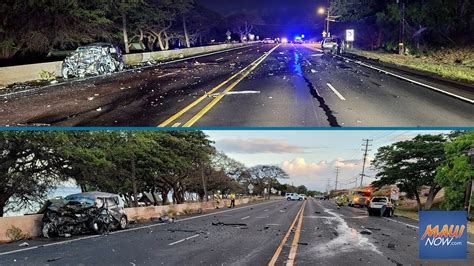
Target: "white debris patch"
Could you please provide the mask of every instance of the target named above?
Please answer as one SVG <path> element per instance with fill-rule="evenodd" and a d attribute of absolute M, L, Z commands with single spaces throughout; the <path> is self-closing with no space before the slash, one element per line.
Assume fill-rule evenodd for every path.
<path fill-rule="evenodd" d="M 323 257 L 340 255 L 341 252 L 350 252 L 358 250 L 365 251 L 372 251 L 380 255 L 384 254 L 378 250 L 376 246 L 369 242 L 369 239 L 360 234 L 356 229 L 350 227 L 340 214 L 335 213 L 328 209 L 326 209 L 323 211 L 335 217 L 326 220 L 330 223 L 336 221 L 337 225 L 336 230 L 337 234 L 336 238 L 326 243 L 321 244 L 313 248 L 310 252 L 317 252 L 318 256 L 323 256 Z"/>

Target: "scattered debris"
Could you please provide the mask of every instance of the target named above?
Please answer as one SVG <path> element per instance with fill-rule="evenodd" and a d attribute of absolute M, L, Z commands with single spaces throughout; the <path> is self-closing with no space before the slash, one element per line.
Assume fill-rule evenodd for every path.
<path fill-rule="evenodd" d="M 361 228 L 374 231 L 381 231 L 381 229 L 380 228 L 368 227 L 361 226 Z"/>
<path fill-rule="evenodd" d="M 225 223 L 218 221 L 220 222 L 212 222 L 212 225 L 215 226 L 228 226 L 241 227 L 245 227 L 249 226 L 247 224 L 239 223 Z"/>
<path fill-rule="evenodd" d="M 96 110 L 97 112 L 101 112 L 102 110 L 102 108 L 97 108 Z"/>
<path fill-rule="evenodd" d="M 312 74 L 313 73 L 317 73 L 318 72 L 314 69 L 311 69 Z"/>
<path fill-rule="evenodd" d="M 369 230 L 365 229 L 359 233 L 362 233 L 360 234 L 366 235 L 370 235 L 373 233 Z"/>
<path fill-rule="evenodd" d="M 310 245 L 308 243 L 304 242 L 298 242 L 298 245 Z"/>
<path fill-rule="evenodd" d="M 264 229 L 264 230 L 268 230 L 270 227 L 269 226 L 265 226 Z"/>
<path fill-rule="evenodd" d="M 394 243 L 389 243 L 387 246 L 387 248 L 394 250 L 396 246 Z"/>
<path fill-rule="evenodd" d="M 168 216 L 163 216 L 165 217 L 160 217 L 159 220 L 159 222 L 163 223 L 167 222 L 169 223 L 173 223 L 177 220 L 176 219 Z"/>
<path fill-rule="evenodd" d="M 321 212 L 319 211 L 315 211 L 316 214 L 321 214 Z"/>
<path fill-rule="evenodd" d="M 61 257 L 56 257 L 58 258 L 49 259 L 45 262 L 53 262 L 61 259 Z"/>
<path fill-rule="evenodd" d="M 18 245 L 20 247 L 26 247 L 30 245 L 26 242 L 24 242 Z"/>

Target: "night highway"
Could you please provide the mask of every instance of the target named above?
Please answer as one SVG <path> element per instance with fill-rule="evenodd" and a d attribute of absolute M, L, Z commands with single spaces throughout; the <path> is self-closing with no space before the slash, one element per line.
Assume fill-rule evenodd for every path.
<path fill-rule="evenodd" d="M 472 126 L 474 109 L 472 88 L 453 85 L 387 69 L 392 74 L 398 74 L 411 81 L 404 80 L 361 65 L 342 57 L 324 54 L 314 45 L 292 45 L 259 44 L 224 52 L 140 69 L 136 69 L 101 77 L 70 81 L 46 87 L 27 88 L 2 91 L 3 102 L 0 108 L 0 124 L 4 126 L 112 126 L 191 127 L 373 127 L 389 126 L 411 127 L 452 126 Z M 409 81 L 421 82 L 422 86 Z M 423 85 L 432 86 L 435 90 Z"/>

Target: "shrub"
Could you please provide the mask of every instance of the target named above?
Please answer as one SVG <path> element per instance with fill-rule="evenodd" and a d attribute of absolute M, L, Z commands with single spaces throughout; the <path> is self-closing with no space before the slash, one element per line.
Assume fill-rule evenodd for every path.
<path fill-rule="evenodd" d="M 56 79 L 56 77 L 55 73 L 51 72 L 49 72 L 44 70 L 40 72 L 39 75 L 41 79 L 42 80 L 51 81 Z"/>
<path fill-rule="evenodd" d="M 31 238 L 31 237 L 28 233 L 24 233 L 20 228 L 13 226 L 9 229 L 7 229 L 6 234 L 7 237 L 12 241 L 25 240 Z"/>

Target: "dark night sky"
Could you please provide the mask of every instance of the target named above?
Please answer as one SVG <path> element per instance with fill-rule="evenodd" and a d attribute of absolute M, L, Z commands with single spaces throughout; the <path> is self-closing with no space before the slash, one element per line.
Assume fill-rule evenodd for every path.
<path fill-rule="evenodd" d="M 205 6 L 210 9 L 225 15 L 242 11 L 256 11 L 264 20 L 266 25 L 260 27 L 262 35 L 285 35 L 289 37 L 292 35 L 305 34 L 308 36 L 314 36 L 319 35 L 323 27 L 324 18 L 320 17 L 316 14 L 317 7 L 327 4 L 328 0 L 196 0 L 196 2 Z M 264 36 L 267 37 L 280 37 L 278 36 Z"/>

